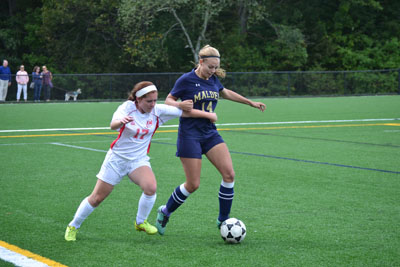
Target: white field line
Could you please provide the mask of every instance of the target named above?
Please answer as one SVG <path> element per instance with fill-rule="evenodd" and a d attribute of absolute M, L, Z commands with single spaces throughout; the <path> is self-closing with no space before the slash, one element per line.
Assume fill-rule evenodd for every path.
<path fill-rule="evenodd" d="M 73 144 L 80 143 L 111 143 L 111 139 L 109 140 L 99 140 L 95 141 L 91 140 L 81 141 L 66 141 L 62 143 L 75 143 Z M 7 146 L 24 145 L 37 145 L 54 144 L 52 143 L 43 143 L 40 142 L 36 143 L 8 143 L 0 144 L 0 146 Z M 152 141 L 169 140 L 173 139 L 171 138 L 153 138 Z"/>
<path fill-rule="evenodd" d="M 17 146 L 34 145 L 44 145 L 49 144 L 54 145 L 54 143 L 6 143 L 4 144 L 0 144 L 0 146 Z M 72 143 L 76 144 L 77 143 L 106 143 L 110 144 L 111 142 L 111 138 L 110 140 L 92 141 L 70 141 L 62 142 L 65 144 Z M 171 140 L 171 138 L 153 138 L 152 141 L 169 140 Z"/>
<path fill-rule="evenodd" d="M 28 267 L 47 267 L 49 266 L 43 263 L 27 257 L 23 255 L 8 249 L 1 246 L 0 247 L 0 259 L 5 260 L 3 261 L 9 262 L 15 265 L 15 266 Z"/>
<path fill-rule="evenodd" d="M 49 143 L 51 144 L 61 146 L 67 147 L 80 149 L 87 150 L 91 151 L 98 152 L 106 153 L 107 151 L 108 150 L 103 150 L 90 148 L 78 146 L 65 144 L 59 143 Z"/>
<path fill-rule="evenodd" d="M 348 122 L 361 122 L 384 121 L 393 121 L 400 120 L 400 118 L 384 118 L 382 119 L 363 119 L 341 120 L 331 120 L 309 121 L 297 121 L 275 122 L 260 122 L 238 123 L 230 123 L 216 124 L 216 126 L 233 126 L 254 125 L 265 125 L 288 124 L 300 124 L 321 123 L 325 123 Z M 34 132 L 57 131 L 71 131 L 88 130 L 109 130 L 109 127 L 92 127 L 88 128 L 62 128 L 40 129 L 32 129 L 10 130 L 0 130 L 0 133 L 15 132 Z M 161 128 L 176 128 L 180 125 L 162 125 Z"/>
<path fill-rule="evenodd" d="M 8 243 L 0 240 L 0 262 L 5 261 L 12 263 L 16 266 L 29 267 L 51 267 L 55 266 L 60 267 L 69 267 L 62 264 L 29 251 Z"/>
<path fill-rule="evenodd" d="M 103 150 L 90 148 L 79 146 L 71 145 L 63 143 L 53 142 L 54 143 L 49 143 L 49 144 L 61 146 L 67 147 L 80 149 L 84 150 L 88 150 L 90 151 L 106 153 L 107 151 L 108 150 Z M 171 138 L 160 138 L 158 139 L 152 139 L 155 140 L 164 140 L 168 139 L 168 140 Z"/>

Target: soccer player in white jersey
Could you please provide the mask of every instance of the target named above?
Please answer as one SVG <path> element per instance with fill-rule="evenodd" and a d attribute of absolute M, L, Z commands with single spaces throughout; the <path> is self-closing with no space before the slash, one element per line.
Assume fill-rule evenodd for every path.
<path fill-rule="evenodd" d="M 115 185 L 119 183 L 126 174 L 131 181 L 138 185 L 143 191 L 138 204 L 138 209 L 134 225 L 137 231 L 143 231 L 149 234 L 157 234 L 157 228 L 148 223 L 147 218 L 151 211 L 156 199 L 156 189 L 157 185 L 155 176 L 152 170 L 147 154 L 149 151 L 152 137 L 159 126 L 169 120 L 180 116 L 185 117 L 199 117 L 208 119 L 214 123 L 217 119 L 216 114 L 197 110 L 185 111 L 181 111 L 192 104 L 191 100 L 181 102 L 179 108 L 161 104 L 156 104 L 158 94 L 156 86 L 150 82 L 144 81 L 135 85 L 127 101 L 120 105 L 113 115 L 110 125 L 111 129 L 115 130 L 119 130 L 119 135 L 112 144 L 97 175 L 98 180 L 91 194 L 83 200 L 77 210 L 73 219 L 66 228 L 65 237 L 66 241 L 75 241 L 78 230 L 83 222 L 93 211 L 112 191 Z"/>

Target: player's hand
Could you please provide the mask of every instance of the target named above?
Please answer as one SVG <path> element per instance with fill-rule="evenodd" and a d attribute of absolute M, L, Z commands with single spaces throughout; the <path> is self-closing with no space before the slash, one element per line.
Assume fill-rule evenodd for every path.
<path fill-rule="evenodd" d="M 214 123 L 216 122 L 218 118 L 216 113 L 209 113 L 210 115 L 210 120 L 213 124 Z"/>
<path fill-rule="evenodd" d="M 184 111 L 190 112 L 193 108 L 193 101 L 191 100 L 186 100 L 179 103 L 179 108 L 183 110 Z"/>
<path fill-rule="evenodd" d="M 260 102 L 251 102 L 251 106 L 258 109 L 263 112 L 264 112 L 265 108 L 266 110 L 266 105 L 264 103 Z"/>
<path fill-rule="evenodd" d="M 125 116 L 125 117 L 121 119 L 121 123 L 124 124 L 128 123 L 133 121 L 133 117 L 131 116 Z"/>

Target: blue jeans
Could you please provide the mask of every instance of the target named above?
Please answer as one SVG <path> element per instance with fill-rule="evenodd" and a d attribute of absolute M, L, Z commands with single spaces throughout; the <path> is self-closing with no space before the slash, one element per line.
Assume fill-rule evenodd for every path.
<path fill-rule="evenodd" d="M 34 91 L 34 99 L 35 101 L 40 100 L 41 91 L 42 87 L 42 84 L 39 82 L 35 82 Z"/>

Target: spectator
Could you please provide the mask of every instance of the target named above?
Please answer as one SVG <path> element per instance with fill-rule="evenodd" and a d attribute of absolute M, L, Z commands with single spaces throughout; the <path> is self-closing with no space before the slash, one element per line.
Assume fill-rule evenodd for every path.
<path fill-rule="evenodd" d="M 21 91 L 23 91 L 24 99 L 25 102 L 27 102 L 27 86 L 29 81 L 29 77 L 27 72 L 25 71 L 24 66 L 25 65 L 21 65 L 19 70 L 16 75 L 16 80 L 18 87 L 17 95 L 16 96 L 17 102 L 19 102 L 20 101 Z"/>
<path fill-rule="evenodd" d="M 42 88 L 44 91 L 45 98 L 48 103 L 50 100 L 50 95 L 52 86 L 53 88 L 52 81 L 52 73 L 48 70 L 46 66 L 43 66 L 41 76 L 42 74 Z"/>
<path fill-rule="evenodd" d="M 32 77 L 34 84 L 34 101 L 36 102 L 40 102 L 40 98 L 42 86 L 42 76 L 40 72 L 40 68 L 39 66 L 35 66 L 33 70 Z"/>
<path fill-rule="evenodd" d="M 9 67 L 8 66 L 8 62 L 7 60 L 3 60 L 3 64 L 0 68 L 0 101 L 3 102 L 5 101 L 7 95 L 8 89 L 8 88 L 11 84 L 11 71 Z"/>

